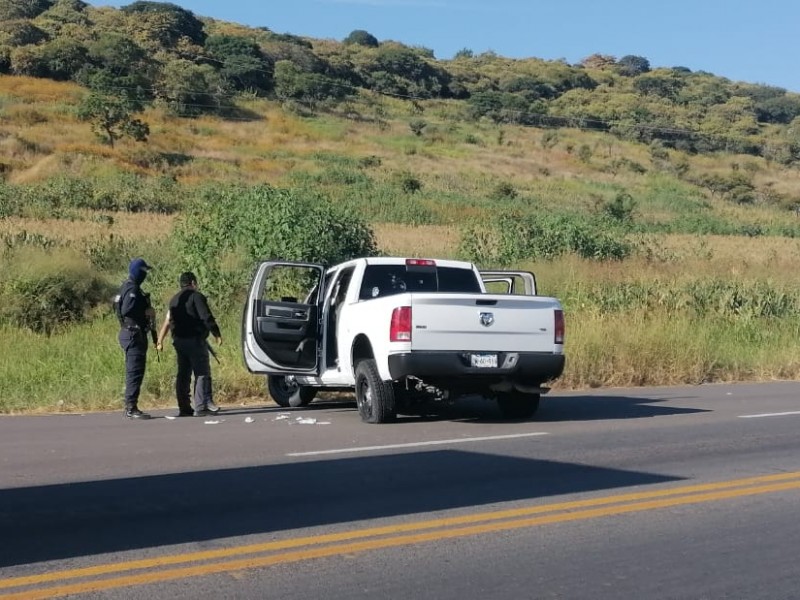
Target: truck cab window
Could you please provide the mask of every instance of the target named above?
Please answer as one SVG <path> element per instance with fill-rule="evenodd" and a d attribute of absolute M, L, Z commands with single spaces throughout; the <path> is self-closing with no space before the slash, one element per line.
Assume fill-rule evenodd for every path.
<path fill-rule="evenodd" d="M 474 272 L 470 269 L 446 267 L 426 268 L 408 267 L 404 265 L 369 265 L 366 269 L 359 295 L 359 299 L 364 300 L 409 292 L 481 293 L 481 286 Z"/>

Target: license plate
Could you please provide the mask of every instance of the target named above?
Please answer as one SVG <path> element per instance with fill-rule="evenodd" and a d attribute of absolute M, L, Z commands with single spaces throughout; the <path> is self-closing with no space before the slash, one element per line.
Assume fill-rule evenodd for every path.
<path fill-rule="evenodd" d="M 497 368 L 498 364 L 498 358 L 496 354 L 471 354 L 471 366 L 478 368 Z"/>

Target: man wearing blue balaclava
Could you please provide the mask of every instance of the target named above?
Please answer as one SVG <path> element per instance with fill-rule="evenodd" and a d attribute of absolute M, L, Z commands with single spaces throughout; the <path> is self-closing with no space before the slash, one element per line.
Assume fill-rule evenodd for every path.
<path fill-rule="evenodd" d="M 138 406 L 138 400 L 145 373 L 148 344 L 147 332 L 151 327 L 155 328 L 155 314 L 150 302 L 149 295 L 142 291 L 141 286 L 151 268 L 141 257 L 130 261 L 128 279 L 123 283 L 115 302 L 117 314 L 120 324 L 119 342 L 125 354 L 126 377 L 125 382 L 125 415 L 132 419 L 149 419 L 150 415 L 141 411 Z"/>

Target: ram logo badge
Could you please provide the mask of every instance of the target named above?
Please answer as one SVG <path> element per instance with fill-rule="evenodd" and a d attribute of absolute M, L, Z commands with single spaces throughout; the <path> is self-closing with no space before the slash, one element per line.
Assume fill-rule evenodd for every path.
<path fill-rule="evenodd" d="M 482 325 L 486 327 L 493 325 L 494 321 L 494 314 L 489 312 L 481 312 L 479 315 L 479 320 Z"/>

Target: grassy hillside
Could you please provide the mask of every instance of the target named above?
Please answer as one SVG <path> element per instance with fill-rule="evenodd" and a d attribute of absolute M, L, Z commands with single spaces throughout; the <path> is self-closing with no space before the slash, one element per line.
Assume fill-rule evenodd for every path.
<path fill-rule="evenodd" d="M 504 265 L 535 270 L 543 292 L 562 298 L 568 315 L 568 367 L 558 387 L 641 385 L 794 377 L 800 372 L 800 276 L 796 267 L 800 258 L 800 171 L 795 160 L 794 94 L 678 69 L 629 71 L 642 63 L 593 56 L 581 65 L 465 54 L 449 62 L 397 43 L 370 44 L 309 40 L 207 19 L 174 21 L 181 35 L 156 37 L 148 12 L 96 9 L 74 2 L 41 0 L 32 13 L 0 22 L 0 109 L 0 344 L 19 350 L 0 357 L 0 412 L 118 408 L 123 366 L 107 302 L 132 256 L 142 255 L 159 267 L 147 284 L 159 306 L 172 294 L 178 273 L 189 268 L 199 273 L 224 326 L 223 366 L 215 367 L 215 385 L 223 402 L 263 401 L 263 382 L 244 371 L 237 346 L 243 282 L 260 253 L 314 256 L 321 252 L 303 219 L 290 218 L 283 232 L 281 201 L 302 212 L 313 205 L 369 227 L 379 250 L 390 254 L 469 258 L 486 267 Z M 150 130 L 144 143 L 125 136 L 108 145 L 80 117 L 86 99 L 97 93 L 124 98 L 128 79 L 98 89 L 98 78 L 122 46 L 130 58 L 143 49 L 141 111 L 134 113 Z M 200 59 L 211 50 L 232 53 L 230 35 L 256 44 L 248 87 L 239 90 L 229 62 Z M 143 405 L 172 405 L 172 355 L 150 365 Z M 72 73 L 53 70 L 51 51 L 69 36 L 80 46 Z M 173 86 L 179 65 L 184 76 L 197 75 L 182 91 Z M 259 201 L 276 213 L 272 221 L 256 214 Z M 213 78 L 217 96 L 197 89 Z M 135 44 L 109 38 L 112 29 Z"/>

